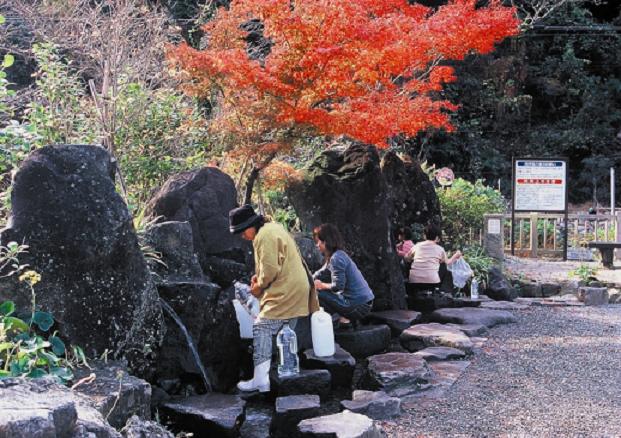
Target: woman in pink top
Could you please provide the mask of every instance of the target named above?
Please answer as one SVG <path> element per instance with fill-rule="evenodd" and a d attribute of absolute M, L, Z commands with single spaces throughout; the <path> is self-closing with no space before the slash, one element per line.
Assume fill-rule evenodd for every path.
<path fill-rule="evenodd" d="M 398 237 L 398 242 L 396 246 L 396 250 L 399 257 L 405 257 L 410 251 L 413 248 L 414 244 L 412 240 L 412 233 L 410 228 L 406 227 L 403 227 L 398 230 L 397 239 Z"/>
<path fill-rule="evenodd" d="M 438 243 L 441 233 L 440 228 L 436 225 L 430 224 L 425 227 L 424 231 L 425 241 L 415 244 L 405 257 L 405 261 L 412 261 L 409 276 L 409 283 L 415 284 L 417 290 L 432 290 L 440 285 L 441 281 L 439 275 L 440 262 L 449 265 L 462 256 L 461 251 L 456 251 L 452 257 L 447 259 L 445 251 Z"/>

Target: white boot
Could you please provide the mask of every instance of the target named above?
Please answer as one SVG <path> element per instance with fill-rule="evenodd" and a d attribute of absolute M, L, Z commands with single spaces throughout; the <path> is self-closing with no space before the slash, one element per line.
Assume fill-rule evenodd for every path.
<path fill-rule="evenodd" d="M 270 371 L 271 360 L 268 360 L 254 367 L 254 374 L 253 379 L 246 381 L 240 381 L 237 385 L 238 389 L 242 391 L 249 392 L 255 391 L 264 392 L 269 392 L 270 390 L 269 369 Z"/>

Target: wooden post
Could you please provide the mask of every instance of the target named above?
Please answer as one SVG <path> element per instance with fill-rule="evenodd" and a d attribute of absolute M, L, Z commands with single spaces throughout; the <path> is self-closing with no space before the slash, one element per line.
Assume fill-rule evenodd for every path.
<path fill-rule="evenodd" d="M 537 225 L 538 217 L 537 213 L 531 213 L 530 216 L 530 258 L 537 258 L 538 240 L 538 234 Z"/>

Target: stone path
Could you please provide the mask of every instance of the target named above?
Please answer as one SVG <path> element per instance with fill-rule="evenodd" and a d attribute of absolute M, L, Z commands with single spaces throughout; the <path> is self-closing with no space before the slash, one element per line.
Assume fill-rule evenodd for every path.
<path fill-rule="evenodd" d="M 390 437 L 528 437 L 621 436 L 621 304 L 599 307 L 544 307 L 532 306 L 527 309 L 513 311 L 518 323 L 491 328 L 482 349 L 473 356 L 470 364 L 456 382 L 439 396 L 433 393 L 433 402 L 421 398 L 402 403 L 402 416 L 395 420 L 379 422 Z"/>

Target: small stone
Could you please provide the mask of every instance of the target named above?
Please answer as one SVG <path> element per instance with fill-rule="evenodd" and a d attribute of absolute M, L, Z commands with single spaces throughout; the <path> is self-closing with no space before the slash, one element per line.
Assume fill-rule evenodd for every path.
<path fill-rule="evenodd" d="M 295 434 L 297 425 L 300 421 L 317 416 L 320 412 L 320 399 L 318 395 L 312 395 L 307 394 L 303 395 L 296 395 L 276 398 L 276 411 L 272 425 L 271 430 L 274 437 L 287 437 Z"/>
<path fill-rule="evenodd" d="M 133 415 L 121 431 L 124 438 L 174 438 L 174 435 L 170 431 L 166 430 L 163 426 L 156 422 L 142 419 L 135 415 Z"/>
<path fill-rule="evenodd" d="M 587 306 L 594 306 L 605 305 L 609 303 L 609 297 L 607 288 L 603 287 L 582 287 L 579 289 L 578 300 L 583 303 Z"/>
<path fill-rule="evenodd" d="M 387 310 L 383 311 L 371 312 L 367 319 L 372 322 L 388 325 L 390 328 L 393 336 L 399 336 L 401 332 L 420 320 L 421 316 L 420 312 L 409 310 Z"/>
<path fill-rule="evenodd" d="M 302 357 L 302 363 L 305 368 L 312 369 L 325 369 L 329 371 L 331 375 L 332 386 L 337 387 L 341 386 L 350 387 L 356 362 L 353 356 L 343 349 L 337 344 L 335 344 L 335 355 L 326 357 L 319 357 L 315 356 L 313 349 L 308 349 L 303 352 Z"/>
<path fill-rule="evenodd" d="M 294 376 L 279 377 L 276 372 L 272 372 L 271 376 L 273 393 L 280 397 L 304 394 L 316 394 L 323 398 L 329 395 L 331 387 L 331 376 L 329 370 L 320 369 L 308 370 L 304 369 Z"/>
<path fill-rule="evenodd" d="M 441 346 L 457 348 L 467 353 L 472 351 L 472 343 L 468 337 L 461 330 L 441 324 L 435 323 L 418 324 L 411 327 L 404 331 L 400 337 L 400 341 L 403 347 L 410 351 L 416 351 L 431 347 Z"/>
<path fill-rule="evenodd" d="M 441 361 L 455 359 L 460 359 L 466 356 L 465 352 L 461 350 L 456 348 L 446 347 L 428 347 L 413 354 L 424 359 L 428 362 L 437 361 Z"/>
<path fill-rule="evenodd" d="M 302 437 L 321 437 L 350 438 L 385 438 L 386 435 L 380 426 L 376 425 L 373 420 L 364 415 L 346 410 L 340 413 L 309 419 L 301 421 L 298 425 L 298 431 Z"/>
<path fill-rule="evenodd" d="M 345 408 L 353 412 L 365 415 L 375 420 L 382 420 L 392 418 L 400 415 L 401 410 L 400 408 L 401 402 L 399 398 L 388 396 L 385 392 L 381 391 L 376 392 L 363 390 L 355 390 L 352 396 L 352 400 L 345 400 L 341 401 L 341 405 Z"/>
<path fill-rule="evenodd" d="M 335 334 L 335 339 L 338 344 L 356 358 L 364 358 L 384 351 L 389 347 L 391 336 L 391 329 L 386 325 L 370 325 L 358 327 L 356 330 L 348 331 L 337 331 Z"/>

